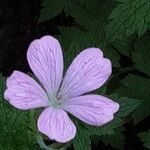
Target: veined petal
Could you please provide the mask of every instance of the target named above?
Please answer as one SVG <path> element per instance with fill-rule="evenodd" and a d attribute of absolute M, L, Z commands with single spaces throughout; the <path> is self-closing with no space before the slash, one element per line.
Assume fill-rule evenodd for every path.
<path fill-rule="evenodd" d="M 38 122 L 38 130 L 48 136 L 51 140 L 55 140 L 59 142 L 64 143 L 69 141 L 75 137 L 76 132 L 76 128 L 72 121 L 70 119 L 66 112 L 61 109 L 51 108 L 49 107 L 44 110 L 39 117 Z"/>
<path fill-rule="evenodd" d="M 56 96 L 56 94 L 58 90 L 62 79 L 63 69 L 63 60 L 62 51 L 59 43 L 58 40 L 51 36 L 45 36 L 40 39 L 34 40 L 30 45 L 27 54 L 27 58 L 30 66 L 32 70 L 42 84 L 45 89 L 50 97 Z"/>
<path fill-rule="evenodd" d="M 14 71 L 11 76 L 7 79 L 6 84 L 7 88 L 5 91 L 4 95 L 5 99 L 9 101 L 10 104 L 19 109 L 25 110 L 42 107 L 47 107 L 48 105 L 48 98 L 45 92 L 37 82 L 33 79 L 27 75 L 23 73 L 18 71 Z"/>
<path fill-rule="evenodd" d="M 112 71 L 111 61 L 103 57 L 103 54 L 101 50 L 97 48 L 88 48 L 81 52 L 74 60 L 68 69 L 64 79 L 62 83 L 62 85 L 60 89 L 59 96 L 65 99 L 81 95 L 94 90 L 102 86 L 109 77 Z"/>
<path fill-rule="evenodd" d="M 84 122 L 91 125 L 97 126 L 101 126 L 110 121 L 114 118 L 114 113 L 117 112 L 119 108 L 119 104 L 103 96 L 97 95 L 84 95 L 86 96 L 81 96 L 73 98 L 66 100 L 65 99 L 63 105 L 62 103 L 62 108 L 68 112 L 75 116 Z"/>

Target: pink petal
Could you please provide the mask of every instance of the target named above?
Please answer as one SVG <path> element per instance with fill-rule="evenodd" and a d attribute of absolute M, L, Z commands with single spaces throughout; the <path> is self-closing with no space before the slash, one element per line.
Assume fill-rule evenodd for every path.
<path fill-rule="evenodd" d="M 26 110 L 35 108 L 44 107 L 48 106 L 48 100 L 47 96 L 45 92 L 36 81 L 27 75 L 23 73 L 18 71 L 14 71 L 12 75 L 7 79 L 6 84 L 7 88 L 5 91 L 4 95 L 5 99 L 9 101 L 9 103 L 19 109 L 21 109 Z"/>
<path fill-rule="evenodd" d="M 50 108 L 45 109 L 39 117 L 38 122 L 38 130 L 48 136 L 51 140 L 55 140 L 59 142 L 64 143 L 69 141 L 75 137 L 76 132 L 76 128 L 72 121 L 70 119 L 66 112 L 61 109 L 54 108 Z"/>
<path fill-rule="evenodd" d="M 34 73 L 43 85 L 43 86 L 47 92 L 47 94 L 51 97 L 56 96 L 56 94 L 60 85 L 61 79 L 62 81 L 63 67 L 63 60 L 62 51 L 59 42 L 54 37 L 50 36 L 45 36 L 40 39 L 34 40 L 30 45 L 27 54 L 28 61 L 31 68 Z"/>
<path fill-rule="evenodd" d="M 91 125 L 98 126 L 104 125 L 106 123 L 110 121 L 114 118 L 114 113 L 118 111 L 119 107 L 119 104 L 105 97 L 98 95 L 84 95 L 86 96 L 81 96 L 73 98 L 66 100 L 64 100 L 64 102 L 62 105 L 63 109 L 67 111 L 81 120 L 86 123 Z"/>
<path fill-rule="evenodd" d="M 112 71 L 111 61 L 103 57 L 103 54 L 101 50 L 97 48 L 89 48 L 87 49 L 86 49 L 78 55 L 77 56 L 72 63 L 67 71 L 66 75 L 64 79 L 59 93 L 59 97 L 64 98 L 62 99 L 78 96 L 83 94 L 94 90 L 102 86 L 109 77 Z"/>

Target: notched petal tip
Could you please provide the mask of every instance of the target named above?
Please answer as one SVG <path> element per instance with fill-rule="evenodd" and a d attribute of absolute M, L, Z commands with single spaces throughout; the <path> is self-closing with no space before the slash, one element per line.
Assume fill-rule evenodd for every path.
<path fill-rule="evenodd" d="M 10 92 L 7 88 L 4 93 L 4 99 L 8 101 L 10 101 L 10 96 L 11 98 Z"/>
<path fill-rule="evenodd" d="M 14 77 L 17 72 L 18 71 L 13 71 L 11 75 L 7 78 L 6 82 L 6 86 L 7 88 L 12 85 L 11 83 L 14 79 Z"/>
<path fill-rule="evenodd" d="M 73 98 L 69 99 L 65 101 L 64 102 L 62 106 L 64 110 L 65 110 L 78 118 L 82 121 L 88 124 L 95 126 L 101 126 L 114 119 L 114 113 L 118 111 L 119 107 L 119 104 L 116 102 L 112 101 L 112 100 L 100 95 L 94 95 L 90 94 L 92 95 L 86 95 Z"/>
<path fill-rule="evenodd" d="M 64 95 L 65 95 L 69 98 L 75 97 L 89 92 L 97 89 L 103 85 L 107 80 L 110 76 L 112 72 L 112 68 L 111 61 L 108 59 L 103 57 L 103 53 L 100 49 L 96 48 L 88 48 L 84 50 L 79 54 L 78 54 L 69 67 L 67 71 L 61 86 L 60 90 L 63 91 Z"/>
<path fill-rule="evenodd" d="M 32 49 L 33 48 L 34 50 L 35 47 L 40 48 L 40 44 L 43 42 L 45 42 L 46 45 L 47 43 L 47 41 L 52 41 L 52 43 L 60 45 L 58 44 L 60 44 L 58 40 L 54 37 L 49 35 L 45 35 L 45 36 L 40 37 L 42 38 L 38 38 L 34 40 L 30 43 L 29 48 Z M 27 51 L 27 58 L 28 57 L 30 57 L 30 53 L 28 53 L 30 51 Z"/>
<path fill-rule="evenodd" d="M 99 57 L 103 57 L 103 53 L 102 50 L 96 47 L 92 47 L 88 48 L 82 51 L 86 53 L 87 49 L 89 53 L 96 53 Z"/>
<path fill-rule="evenodd" d="M 33 79 L 29 76 L 23 73 L 18 71 L 14 71 L 10 77 L 6 80 L 6 87 L 7 87 L 4 93 L 4 97 L 10 104 L 19 109 L 25 110 L 42 107 L 47 107 L 48 105 L 48 100 L 47 96 L 45 92 L 39 84 Z"/>
<path fill-rule="evenodd" d="M 56 44 L 59 44 L 59 42 L 55 37 L 48 35 L 46 35 L 42 37 L 38 40 L 53 40 L 54 44 L 58 43 Z M 56 42 L 56 43 L 55 43 L 55 42 Z"/>
<path fill-rule="evenodd" d="M 4 99 L 8 101 L 10 101 L 11 97 L 12 94 L 10 89 L 11 87 L 11 85 L 12 87 L 15 81 L 15 79 L 17 75 L 18 71 L 14 70 L 10 76 L 6 79 L 6 88 L 4 92 Z"/>
<path fill-rule="evenodd" d="M 118 111 L 120 107 L 119 103 L 115 102 L 114 103 L 114 112 L 113 110 L 114 113 L 118 112 Z"/>

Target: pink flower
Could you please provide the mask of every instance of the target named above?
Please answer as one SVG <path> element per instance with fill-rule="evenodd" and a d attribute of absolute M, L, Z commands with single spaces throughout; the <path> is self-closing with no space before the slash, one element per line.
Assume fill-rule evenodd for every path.
<path fill-rule="evenodd" d="M 96 126 L 101 126 L 105 124 L 113 119 L 113 114 L 119 110 L 119 104 L 105 97 L 98 95 L 91 94 L 83 95 L 84 94 L 99 88 L 104 84 L 111 74 L 112 68 L 110 60 L 104 58 L 101 50 L 97 48 L 88 48 L 84 50 L 75 58 L 70 66 L 67 71 L 63 79 L 63 57 L 61 48 L 59 42 L 54 38 L 50 36 L 45 36 L 40 39 L 34 40 L 30 45 L 27 54 L 27 58 L 30 66 L 32 70 L 38 79 L 40 83 L 36 82 L 34 79 L 23 73 L 19 71 L 14 71 L 10 77 L 6 81 L 7 88 L 4 94 L 5 98 L 9 101 L 10 104 L 19 109 L 26 110 L 43 107 L 44 110 L 39 117 L 37 122 L 38 130 L 46 135 L 50 138 L 62 143 L 67 142 L 75 137 L 76 133 L 76 128 L 74 124 L 68 116 L 67 112 L 75 116 L 79 119 L 88 124 Z"/>

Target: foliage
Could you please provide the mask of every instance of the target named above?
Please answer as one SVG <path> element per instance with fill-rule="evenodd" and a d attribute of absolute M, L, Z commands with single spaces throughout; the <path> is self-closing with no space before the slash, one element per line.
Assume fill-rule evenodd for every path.
<path fill-rule="evenodd" d="M 148 132 L 142 132 L 137 135 L 140 137 L 140 138 L 143 143 L 144 141 L 144 146 L 149 149 L 150 149 L 150 130 L 146 131 Z"/>
<path fill-rule="evenodd" d="M 78 126 L 78 131 L 76 137 L 73 141 L 73 145 L 75 149 L 76 150 L 81 150 L 82 149 L 87 150 L 91 150 L 91 141 L 90 136 L 88 132 L 83 126 L 79 125 Z"/>
<path fill-rule="evenodd" d="M 107 37 L 109 42 L 119 38 L 123 36 L 128 36 L 135 32 L 138 33 L 139 36 L 142 36 L 146 31 L 148 27 L 148 23 L 150 22 L 150 1 L 148 0 L 118 0 L 119 3 L 111 13 L 109 17 L 110 21 L 111 20 L 109 24 L 108 25 L 108 37 Z"/>
<path fill-rule="evenodd" d="M 133 51 L 133 60 L 135 63 L 135 67 L 140 71 L 150 76 L 150 60 L 149 62 L 150 54 L 150 38 L 149 34 L 145 34 L 142 38 L 138 39 L 135 43 L 134 46 L 136 50 L 137 51 Z M 146 65 L 145 63 L 146 61 Z M 146 43 L 148 44 L 145 44 Z"/>
<path fill-rule="evenodd" d="M 145 79 L 138 76 L 132 75 L 131 75 L 127 77 L 122 81 L 122 87 L 119 88 L 119 91 L 121 95 L 124 95 L 138 99 L 142 102 L 141 103 L 134 113 L 133 116 L 135 124 L 136 123 L 140 122 L 142 120 L 150 114 L 149 107 L 150 109 L 149 93 L 149 89 L 150 81 L 149 79 Z"/>
<path fill-rule="evenodd" d="M 52 0 L 44 0 L 42 4 L 43 9 L 41 11 L 41 15 L 39 21 L 40 22 L 44 21 L 50 18 L 54 17 L 59 14 L 60 14 L 63 9 L 65 5 L 65 0 L 54 0 L 56 1 Z"/>
<path fill-rule="evenodd" d="M 113 147 L 117 149 L 119 149 L 123 150 L 125 145 L 125 137 L 123 133 L 124 130 L 122 128 L 118 128 L 113 134 L 106 136 L 102 136 L 100 137 L 104 144 L 105 143 L 107 145 L 111 145 Z"/>

